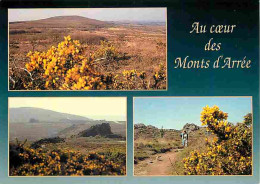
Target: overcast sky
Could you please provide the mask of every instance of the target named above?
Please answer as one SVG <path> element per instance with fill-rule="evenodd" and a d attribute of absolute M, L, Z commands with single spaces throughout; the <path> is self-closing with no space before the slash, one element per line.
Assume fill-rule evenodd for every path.
<path fill-rule="evenodd" d="M 94 19 L 106 21 L 121 21 L 125 20 L 132 21 L 166 21 L 166 8 L 70 8 L 66 9 L 60 8 L 52 8 L 48 9 L 8 9 L 8 16 L 9 22 L 20 21 L 35 20 L 47 18 L 57 16 L 76 15 Z"/>
<path fill-rule="evenodd" d="M 58 112 L 67 113 L 71 114 L 78 115 L 94 119 L 104 119 L 114 121 L 126 121 L 126 98 L 122 97 L 65 97 L 16 97 L 14 98 L 9 98 L 9 108 L 28 107 L 33 107 L 46 109 L 51 110 Z"/>

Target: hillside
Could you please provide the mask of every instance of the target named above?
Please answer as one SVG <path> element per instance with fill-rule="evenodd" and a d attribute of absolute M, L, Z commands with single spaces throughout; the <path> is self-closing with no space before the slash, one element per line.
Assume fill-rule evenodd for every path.
<path fill-rule="evenodd" d="M 113 133 L 118 134 L 124 137 L 126 136 L 126 122 L 124 121 L 120 121 L 120 123 L 118 123 L 113 121 L 97 120 L 99 121 L 94 121 L 91 125 L 90 123 L 80 124 L 74 124 L 69 127 L 66 128 L 60 131 L 57 135 L 63 137 L 69 137 L 73 135 L 77 135 L 78 134 L 83 130 L 90 128 L 92 125 L 105 123 L 109 123 L 110 126 Z"/>
<path fill-rule="evenodd" d="M 93 27 L 94 28 L 99 27 L 103 27 L 111 25 L 113 25 L 112 23 L 84 17 L 80 16 L 55 16 L 57 17 L 52 17 L 44 19 L 29 21 L 10 22 L 10 29 L 25 28 L 25 27 L 42 28 L 76 28 L 74 27 L 81 28 Z"/>
<path fill-rule="evenodd" d="M 23 140 L 26 139 L 33 141 L 44 138 L 47 138 L 56 136 L 65 137 L 69 137 L 75 135 L 84 130 L 89 128 L 94 125 L 105 123 L 109 123 L 113 133 L 118 134 L 125 137 L 126 133 L 126 122 L 122 121 L 116 122 L 112 121 L 100 120 L 93 120 L 89 118 L 81 116 L 65 113 L 55 112 L 55 111 L 38 108 L 23 107 L 21 108 L 10 108 L 9 113 L 9 126 L 10 140 L 14 140 L 16 138 Z"/>
<path fill-rule="evenodd" d="M 162 130 L 158 128 L 151 125 L 147 125 L 147 126 L 143 124 L 135 124 L 134 127 L 134 138 L 135 140 L 142 139 L 146 140 L 160 138 L 161 136 L 161 132 Z M 180 135 L 181 131 L 180 130 L 170 129 L 163 129 L 163 134 L 164 139 L 170 140 L 174 139 L 178 139 Z"/>
<path fill-rule="evenodd" d="M 9 118 L 10 123 L 27 123 L 32 122 L 30 123 L 45 122 L 55 122 L 74 123 L 84 123 L 93 121 L 93 120 L 82 116 L 74 115 L 66 113 L 62 113 L 50 110 L 38 108 L 26 107 L 22 107 L 20 108 L 10 108 L 9 113 L 10 120 Z"/>
<path fill-rule="evenodd" d="M 110 138 L 122 138 L 121 136 L 113 133 L 111 129 L 111 127 L 109 123 L 104 123 L 100 124 L 94 125 L 87 129 L 80 132 L 79 132 L 78 136 L 81 137 L 91 137 L 100 136 Z"/>

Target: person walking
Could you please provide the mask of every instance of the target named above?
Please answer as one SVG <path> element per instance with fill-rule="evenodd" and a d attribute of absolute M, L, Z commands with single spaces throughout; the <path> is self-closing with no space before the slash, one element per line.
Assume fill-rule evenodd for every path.
<path fill-rule="evenodd" d="M 187 132 L 185 131 L 184 130 L 183 137 L 183 145 L 184 147 L 188 147 L 188 137 L 189 137 Z"/>
<path fill-rule="evenodd" d="M 184 148 L 184 131 L 181 132 L 182 145 Z"/>
<path fill-rule="evenodd" d="M 185 129 L 184 131 L 182 131 L 181 135 L 182 141 L 182 145 L 183 147 L 187 147 L 188 145 L 188 134 Z"/>

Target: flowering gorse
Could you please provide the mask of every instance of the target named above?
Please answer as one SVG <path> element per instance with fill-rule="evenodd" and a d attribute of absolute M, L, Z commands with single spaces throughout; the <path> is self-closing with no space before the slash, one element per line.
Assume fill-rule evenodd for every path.
<path fill-rule="evenodd" d="M 126 169 L 125 164 L 115 162 L 111 160 L 104 155 L 93 152 L 88 153 L 90 154 L 85 155 L 79 152 L 66 150 L 45 150 L 41 148 L 34 149 L 19 145 L 14 148 L 19 151 L 18 155 L 10 155 L 10 175 L 13 176 L 70 176 L 77 175 L 75 176 L 92 175 L 126 175 Z"/>
<path fill-rule="evenodd" d="M 212 107 L 206 106 L 201 113 L 201 119 L 202 125 L 206 125 L 208 130 L 214 135 L 214 139 L 210 142 L 206 137 L 206 144 L 207 150 L 202 153 L 196 150 L 191 152 L 189 157 L 183 160 L 184 164 L 185 174 L 192 175 L 251 175 L 252 173 L 252 121 L 248 122 L 249 117 L 250 115 L 245 116 L 245 121 L 242 123 L 237 123 L 235 126 L 227 121 L 228 114 L 220 110 L 218 106 L 214 106 Z"/>
<path fill-rule="evenodd" d="M 31 60 L 25 64 L 24 73 L 23 77 L 19 77 L 11 75 L 10 77 L 22 83 L 22 87 L 27 90 L 108 90 L 110 89 L 115 90 L 154 89 L 160 89 L 166 87 L 160 84 L 166 81 L 165 68 L 161 64 L 159 70 L 155 72 L 153 76 L 148 80 L 144 71 L 138 72 L 135 70 L 123 71 L 125 72 L 116 74 L 109 72 L 102 72 L 100 68 L 112 62 L 119 62 L 120 54 L 117 48 L 109 42 L 105 41 L 101 41 L 101 44 L 99 48 L 93 52 L 87 50 L 82 46 L 78 40 L 72 40 L 70 36 L 67 36 L 57 47 L 53 46 L 45 52 L 28 52 L 27 57 Z M 100 65 L 100 61 L 104 61 L 105 59 L 106 63 Z M 14 85 L 21 86 L 14 82 Z"/>

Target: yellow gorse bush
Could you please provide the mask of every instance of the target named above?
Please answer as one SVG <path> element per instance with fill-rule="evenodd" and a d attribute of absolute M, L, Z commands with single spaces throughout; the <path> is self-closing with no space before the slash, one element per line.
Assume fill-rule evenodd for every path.
<path fill-rule="evenodd" d="M 45 89 L 77 90 L 86 89 L 84 90 L 95 89 L 106 89 L 106 76 L 100 74 L 95 68 L 94 62 L 94 58 L 88 58 L 83 54 L 81 44 L 76 40 L 72 40 L 70 36 L 67 36 L 63 42 L 59 43 L 57 48 L 53 46 L 46 52 L 33 52 L 35 53 L 29 52 L 27 56 L 30 58 L 30 62 L 26 64 L 26 69 L 31 72 L 43 81 L 44 85 L 39 81 L 30 84 L 25 86 L 26 88 Z"/>
<path fill-rule="evenodd" d="M 19 79 L 22 83 L 24 89 L 31 90 L 100 90 L 113 89 L 117 90 L 142 89 L 151 89 L 149 88 L 158 89 L 166 87 L 160 84 L 166 80 L 165 68 L 161 64 L 159 70 L 155 72 L 153 76 L 152 75 L 153 82 L 147 82 L 146 73 L 142 71 L 138 72 L 134 70 L 125 71 L 121 74 L 103 73 L 100 70 L 98 61 L 105 60 L 109 62 L 116 61 L 120 55 L 117 48 L 109 42 L 105 41 L 102 41 L 99 49 L 92 53 L 86 53 L 83 47 L 78 40 L 72 40 L 70 36 L 68 36 L 56 47 L 52 46 L 47 52 L 28 52 L 27 57 L 31 60 L 24 66 L 27 72 L 25 76 Z M 18 78 L 13 76 L 11 77 Z"/>
<path fill-rule="evenodd" d="M 120 163 L 116 163 L 107 158 L 103 155 L 94 152 L 84 155 L 79 152 L 63 150 L 59 150 L 47 151 L 41 148 L 33 149 L 19 145 L 15 150 L 20 150 L 18 157 L 13 158 L 21 164 L 14 168 L 10 168 L 10 175 L 13 176 L 68 176 L 99 175 L 126 175 L 126 169 L 125 164 Z"/>
<path fill-rule="evenodd" d="M 235 126 L 227 121 L 228 114 L 220 110 L 218 106 L 214 106 L 212 107 L 206 106 L 201 113 L 201 119 L 202 125 L 206 125 L 208 130 L 216 136 L 212 141 L 206 140 L 207 151 L 202 153 L 196 150 L 191 152 L 189 157 L 183 160 L 184 164 L 185 174 L 192 175 L 252 175 L 252 121 L 248 122 L 250 114 L 245 116 L 245 121 L 242 123 L 237 123 Z"/>

